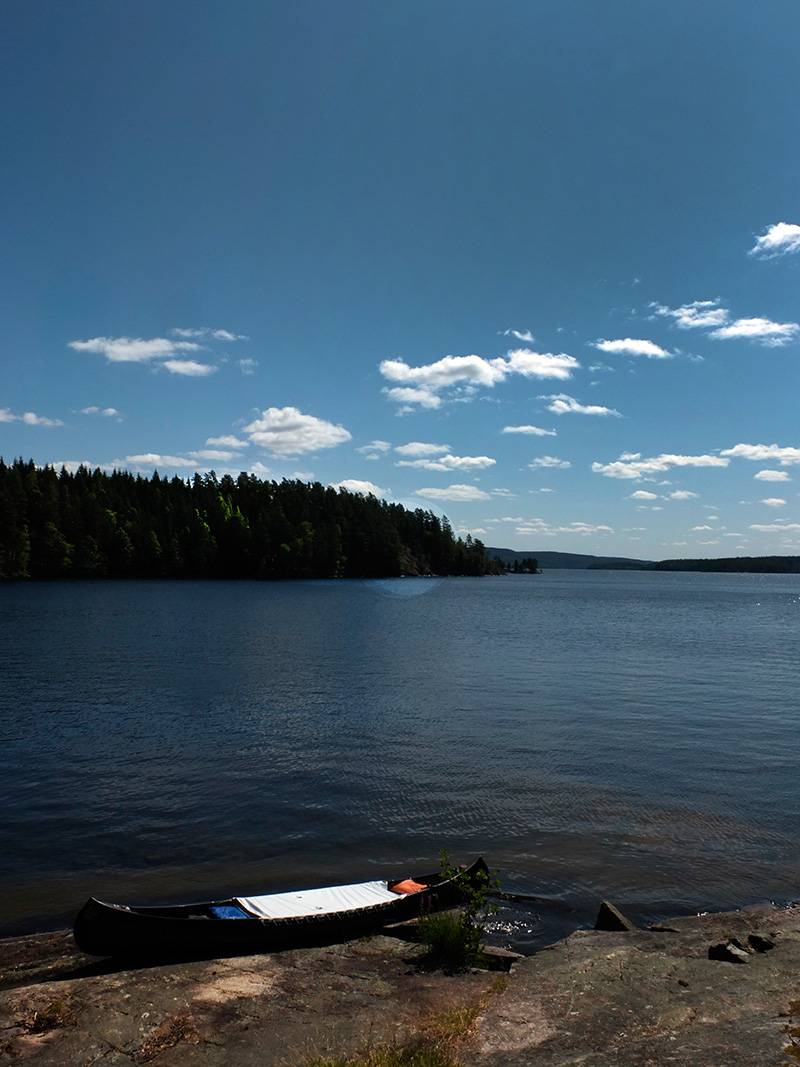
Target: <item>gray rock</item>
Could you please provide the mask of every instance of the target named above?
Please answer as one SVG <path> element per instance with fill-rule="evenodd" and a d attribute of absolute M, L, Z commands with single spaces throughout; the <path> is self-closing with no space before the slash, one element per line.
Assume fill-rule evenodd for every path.
<path fill-rule="evenodd" d="M 631 931 L 637 929 L 637 925 L 620 911 L 617 907 L 605 899 L 600 905 L 594 927 L 595 931 Z"/>

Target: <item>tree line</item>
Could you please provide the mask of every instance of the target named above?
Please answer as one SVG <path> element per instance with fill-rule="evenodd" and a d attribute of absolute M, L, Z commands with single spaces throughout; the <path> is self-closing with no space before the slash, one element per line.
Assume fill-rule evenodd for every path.
<path fill-rule="evenodd" d="M 262 480 L 245 472 L 235 478 L 208 473 L 187 479 L 139 476 L 122 470 L 107 472 L 82 466 L 73 472 L 19 459 L 8 465 L 0 458 L 0 579 L 111 578 L 258 578 L 262 579 L 383 577 L 407 575 L 479 575 L 502 572 L 498 562 L 488 560 L 481 541 L 456 537 L 447 519 L 423 509 L 409 510 L 401 505 L 315 483 Z"/>
<path fill-rule="evenodd" d="M 684 559 L 660 561 L 646 568 L 661 571 L 688 571 L 738 573 L 800 573 L 800 556 L 772 556 L 704 559 Z"/>

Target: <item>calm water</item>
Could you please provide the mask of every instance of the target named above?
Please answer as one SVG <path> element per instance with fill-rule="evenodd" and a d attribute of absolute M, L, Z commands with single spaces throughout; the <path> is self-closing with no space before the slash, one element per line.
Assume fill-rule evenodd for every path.
<path fill-rule="evenodd" d="M 51 583 L 0 586 L 0 890 L 5 933 L 64 923 L 89 893 L 146 902 L 376 876 L 387 867 L 404 872 L 432 868 L 443 845 L 458 859 L 481 852 L 501 870 L 504 885 L 542 895 L 546 902 L 502 911 L 494 935 L 526 948 L 593 917 L 598 898 L 606 895 L 641 917 L 800 896 L 800 577 L 551 571 L 540 577 L 293 583 Z"/>

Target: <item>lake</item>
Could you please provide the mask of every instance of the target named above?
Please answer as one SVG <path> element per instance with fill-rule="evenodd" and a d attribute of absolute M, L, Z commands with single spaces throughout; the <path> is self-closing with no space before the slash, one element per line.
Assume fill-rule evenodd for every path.
<path fill-rule="evenodd" d="M 504 908 L 494 920 L 493 937 L 527 950 L 593 918 L 599 898 L 608 897 L 641 919 L 800 895 L 800 576 L 556 571 L 537 576 L 344 582 L 79 582 L 0 585 L 0 889 L 5 934 L 65 925 L 88 895 L 145 902 L 250 892 L 435 869 L 441 847 L 459 861 L 483 852 L 506 886 L 541 896 L 535 905 Z"/>

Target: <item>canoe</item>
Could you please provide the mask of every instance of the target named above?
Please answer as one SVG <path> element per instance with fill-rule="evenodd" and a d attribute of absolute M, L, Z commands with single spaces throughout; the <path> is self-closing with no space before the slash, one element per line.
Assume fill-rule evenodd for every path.
<path fill-rule="evenodd" d="M 489 870 L 481 857 L 448 879 L 435 874 L 251 896 L 232 897 L 222 900 L 165 906 L 135 906 L 105 902 L 90 897 L 75 920 L 74 935 L 79 949 L 91 955 L 162 958 L 189 956 L 197 958 L 261 952 L 304 946 L 329 944 L 371 934 L 388 925 L 409 920 L 431 911 L 454 906 L 463 898 L 463 886 L 484 884 Z"/>

